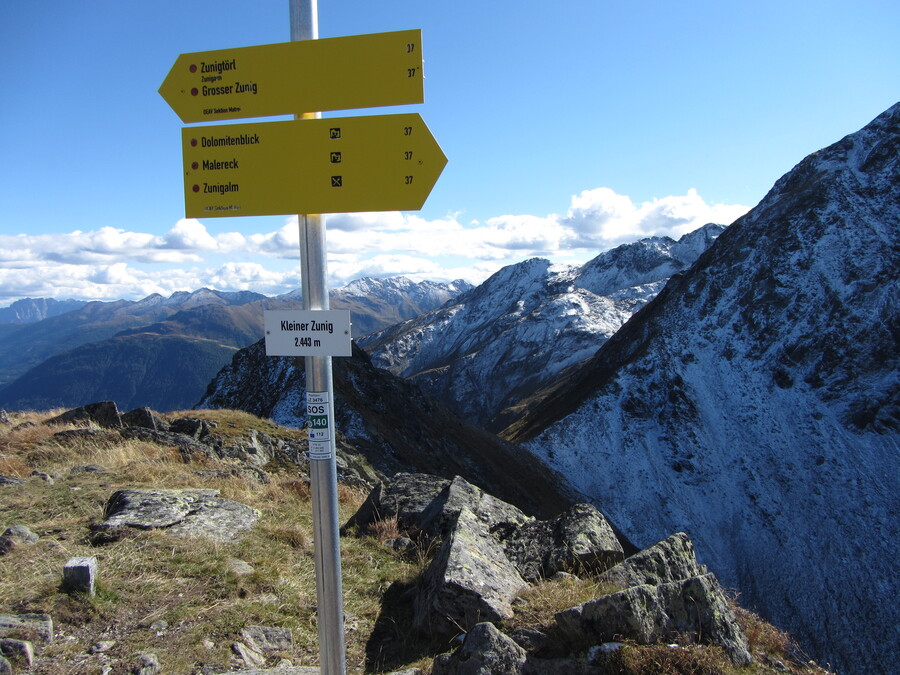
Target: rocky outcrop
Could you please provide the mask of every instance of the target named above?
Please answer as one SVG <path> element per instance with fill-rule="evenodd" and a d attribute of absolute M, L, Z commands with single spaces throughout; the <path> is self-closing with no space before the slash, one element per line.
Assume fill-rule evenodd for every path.
<path fill-rule="evenodd" d="M 52 437 L 59 443 L 69 445 L 88 442 L 92 445 L 114 445 L 123 439 L 136 440 L 177 448 L 182 460 L 186 462 L 208 459 L 238 460 L 227 471 L 228 475 L 237 475 L 263 483 L 269 481 L 263 469 L 272 462 L 305 466 L 306 441 L 277 437 L 251 427 L 244 435 L 237 436 L 218 431 L 215 425 L 196 417 L 181 417 L 168 421 L 145 406 L 122 414 L 113 401 L 105 401 L 90 404 L 67 411 L 47 421 L 48 425 L 59 426 L 67 424 L 84 425 L 78 428 L 59 431 Z M 366 460 L 345 444 L 339 443 L 337 449 L 338 477 L 344 481 L 369 488 L 378 481 L 379 477 Z M 18 478 L 0 476 L 0 484 L 21 484 Z"/>
<path fill-rule="evenodd" d="M 172 535 L 184 537 L 204 537 L 223 542 L 234 541 L 243 532 L 250 529 L 258 519 L 260 512 L 245 505 L 220 497 L 218 490 L 201 489 L 168 490 L 160 489 L 128 489 L 116 491 L 109 499 L 104 514 L 104 521 L 94 526 L 95 532 L 103 537 L 115 536 L 125 528 L 148 529 L 164 529 Z"/>
<path fill-rule="evenodd" d="M 556 620 L 562 635 L 575 644 L 588 645 L 620 639 L 631 639 L 640 644 L 649 644 L 672 639 L 684 634 L 695 636 L 699 642 L 721 646 L 735 665 L 748 665 L 751 661 L 748 643 L 742 632 L 718 582 L 712 573 L 687 579 L 653 586 L 645 584 L 631 587 L 619 592 L 604 596 L 556 614 Z"/>
<path fill-rule="evenodd" d="M 627 639 L 642 645 L 678 639 L 721 647 L 735 666 L 747 665 L 751 659 L 748 643 L 716 578 L 696 561 L 692 541 L 681 532 L 625 559 L 621 545 L 604 515 L 591 505 L 577 504 L 553 520 L 536 520 L 458 477 L 448 481 L 421 474 L 399 474 L 391 481 L 378 485 L 344 529 L 364 532 L 381 519 L 392 519 L 423 546 L 440 541 L 440 547 L 419 582 L 412 588 L 413 628 L 419 632 L 447 638 L 461 633 L 466 637 L 458 651 L 435 659 L 433 672 L 438 675 L 504 674 L 599 673 L 604 671 L 580 659 L 558 654 L 562 647 L 580 653 L 614 639 Z M 558 643 L 552 658 L 547 658 L 548 633 L 523 628 L 505 636 L 496 625 L 513 618 L 516 599 L 528 585 L 562 572 L 586 574 L 606 583 L 597 587 L 620 589 L 556 614 L 552 640 Z"/>
<path fill-rule="evenodd" d="M 482 621 L 498 621 L 513 617 L 512 601 L 526 585 L 513 564 L 505 554 L 501 544 L 489 534 L 487 522 L 463 506 L 448 537 L 429 567 L 415 604 L 414 626 L 418 631 L 439 635 L 453 635 Z"/>
<path fill-rule="evenodd" d="M 527 653 L 509 637 L 504 634 L 491 623 L 485 622 L 476 625 L 468 634 L 462 646 L 453 654 L 438 657 L 433 664 L 432 675 L 521 675 L 527 660 Z"/>

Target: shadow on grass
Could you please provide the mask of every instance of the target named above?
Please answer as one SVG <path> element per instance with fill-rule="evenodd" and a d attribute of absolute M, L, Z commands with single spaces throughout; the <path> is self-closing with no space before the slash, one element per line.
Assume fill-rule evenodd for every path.
<path fill-rule="evenodd" d="M 388 588 L 383 596 L 381 609 L 366 646 L 365 673 L 388 672 L 399 669 L 425 657 L 432 657 L 452 649 L 446 640 L 435 640 L 416 632 L 413 627 L 414 602 L 417 585 L 415 580 L 411 582 L 393 582 Z"/>

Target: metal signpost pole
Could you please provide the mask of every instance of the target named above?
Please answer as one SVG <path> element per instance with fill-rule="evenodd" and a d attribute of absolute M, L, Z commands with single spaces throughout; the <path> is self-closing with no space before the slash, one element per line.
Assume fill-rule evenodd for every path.
<path fill-rule="evenodd" d="M 345 675 L 346 668 L 338 512 L 333 395 L 332 360 L 331 356 L 307 356 L 306 362 L 307 411 L 312 404 L 324 406 L 326 429 L 316 429 L 316 441 L 310 425 L 310 473 L 312 492 L 314 540 L 317 588 L 317 612 L 321 675 Z M 320 215 L 299 215 L 303 306 L 305 310 L 329 310 L 327 287 L 327 264 L 325 240 L 325 218 Z M 318 39 L 317 0 L 290 0 L 290 19 L 291 41 Z M 311 112 L 297 117 L 303 119 L 320 118 L 319 112 Z"/>

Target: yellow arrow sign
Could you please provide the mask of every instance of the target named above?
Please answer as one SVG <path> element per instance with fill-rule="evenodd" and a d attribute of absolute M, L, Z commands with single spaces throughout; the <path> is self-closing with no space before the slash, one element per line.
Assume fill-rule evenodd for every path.
<path fill-rule="evenodd" d="M 419 115 L 405 114 L 191 127 L 182 129 L 186 216 L 195 218 L 320 213 L 332 213 L 420 209 L 448 160 Z"/>
<path fill-rule="evenodd" d="M 421 41 L 421 30 L 403 31 L 293 42 L 184 54 L 180 55 L 159 89 L 160 94 L 185 123 L 419 103 L 424 101 Z"/>

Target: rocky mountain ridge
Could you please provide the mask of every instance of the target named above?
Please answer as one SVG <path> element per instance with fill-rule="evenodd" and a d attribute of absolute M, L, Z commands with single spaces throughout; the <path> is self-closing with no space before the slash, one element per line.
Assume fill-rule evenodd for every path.
<path fill-rule="evenodd" d="M 813 655 L 847 673 L 892 673 L 900 637 L 900 617 L 896 605 L 900 496 L 900 315 L 898 311 L 900 255 L 900 103 L 861 130 L 808 157 L 778 181 L 760 204 L 728 228 L 690 270 L 676 277 L 599 350 L 594 359 L 534 403 L 526 416 L 503 433 L 567 476 L 572 486 L 602 503 L 605 511 L 640 547 L 675 529 L 689 531 L 700 553 L 727 584 L 740 589 L 747 603 L 796 635 Z"/>
<path fill-rule="evenodd" d="M 654 296 L 672 274 L 688 268 L 725 228 L 711 223 L 676 240 L 666 237 L 651 237 L 607 251 L 581 266 L 553 266 L 546 260 L 536 258 L 503 268 L 475 289 L 468 291 L 440 308 L 359 340 L 377 366 L 413 381 L 462 416 L 486 428 L 499 431 L 510 418 L 502 411 L 546 384 L 564 370 L 589 358 L 630 316 Z"/>

